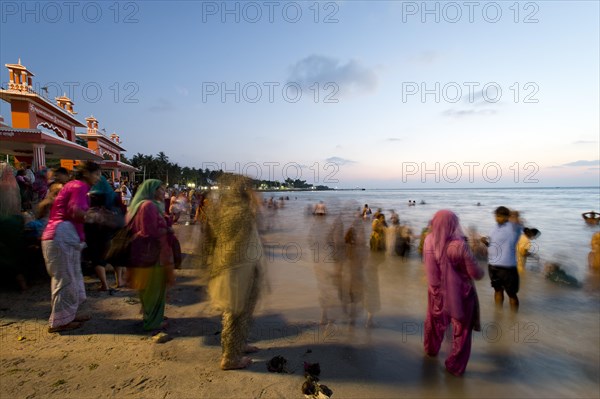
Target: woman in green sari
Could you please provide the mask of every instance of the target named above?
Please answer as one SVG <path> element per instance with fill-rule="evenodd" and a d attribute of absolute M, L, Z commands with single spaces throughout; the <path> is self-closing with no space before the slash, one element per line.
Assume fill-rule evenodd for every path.
<path fill-rule="evenodd" d="M 167 327 L 164 318 L 167 285 L 173 285 L 175 278 L 172 252 L 167 235 L 173 231 L 168 225 L 164 213 L 164 201 L 165 187 L 160 180 L 150 179 L 143 182 L 130 204 L 127 219 L 134 236 L 156 241 L 160 248 L 158 258 L 153 266 L 145 267 L 135 263 L 135 259 L 140 259 L 142 254 L 136 253 L 136 247 L 132 246 L 131 258 L 133 263 L 128 270 L 128 278 L 130 287 L 138 290 L 140 297 L 143 313 L 143 330 L 150 331 Z"/>

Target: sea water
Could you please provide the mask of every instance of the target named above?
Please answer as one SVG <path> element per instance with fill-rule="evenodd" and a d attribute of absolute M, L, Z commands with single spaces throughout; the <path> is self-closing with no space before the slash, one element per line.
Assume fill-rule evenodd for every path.
<path fill-rule="evenodd" d="M 400 215 L 401 223 L 408 223 L 415 234 L 419 234 L 439 209 L 450 209 L 458 215 L 463 229 L 475 227 L 480 234 L 486 237 L 495 225 L 494 210 L 501 205 L 519 211 L 524 223 L 524 227 L 537 228 L 542 233 L 534 242 L 533 249 L 541 258 L 540 264 L 530 258 L 528 267 L 540 269 L 545 261 L 559 261 L 564 269 L 580 280 L 585 278 L 588 269 L 587 260 L 592 235 L 600 230 L 600 226 L 588 226 L 580 214 L 593 210 L 600 211 L 600 187 L 578 187 L 576 188 L 505 188 L 427 189 L 367 190 L 262 193 L 264 198 L 286 196 L 292 201 L 299 201 L 301 206 L 296 208 L 304 209 L 315 204 L 319 201 L 324 201 L 330 213 L 348 211 L 350 207 L 361 207 L 367 203 L 374 213 L 378 208 L 382 209 L 388 219 L 392 208 Z M 415 206 L 408 206 L 409 200 L 417 202 Z"/>
<path fill-rule="evenodd" d="M 263 193 L 263 198 L 287 196 L 283 209 L 274 210 L 264 209 L 264 241 L 268 247 L 267 272 L 270 282 L 252 337 L 258 345 L 274 347 L 292 362 L 309 348 L 313 354 L 301 356 L 304 360 L 320 362 L 324 381 L 341 397 L 454 397 L 458 398 L 551 397 L 598 397 L 600 387 L 598 334 L 600 330 L 600 275 L 588 272 L 586 259 L 592 234 L 599 229 L 585 224 L 580 213 L 599 209 L 599 188 L 541 188 L 537 189 L 451 189 L 385 190 Z M 374 314 L 375 328 L 365 328 L 365 312 L 361 313 L 355 326 L 349 324 L 340 304 L 329 309 L 329 316 L 335 322 L 319 326 L 323 297 L 337 298 L 332 276 L 326 276 L 335 264 L 327 262 L 329 253 L 320 254 L 317 245 L 324 231 L 336 223 L 336 215 L 341 212 L 345 230 L 353 211 L 367 203 L 375 211 L 380 207 L 389 219 L 390 208 L 399 213 L 402 222 L 410 224 L 417 235 L 438 209 L 451 209 L 459 215 L 463 227 L 475 226 L 485 236 L 494 226 L 494 209 L 502 205 L 520 211 L 526 226 L 541 229 L 537 251 L 543 260 L 560 260 L 567 270 L 582 282 L 581 289 L 549 282 L 528 263 L 528 272 L 521 274 L 520 305 L 519 313 L 511 313 L 506 302 L 501 310 L 496 308 L 485 262 L 480 262 L 487 274 L 476 283 L 480 303 L 482 331 L 473 333 L 473 346 L 465 378 L 453 378 L 443 371 L 444 360 L 450 350 L 450 340 L 446 340 L 438 357 L 431 359 L 423 355 L 424 320 L 427 307 L 427 281 L 421 261 L 414 251 L 407 263 L 392 254 L 374 268 L 370 256 L 365 261 L 366 291 L 373 291 L 381 301 L 381 309 Z M 320 200 L 327 205 L 329 216 L 310 216 L 310 211 Z M 282 331 L 296 331 L 295 335 L 280 337 Z M 368 240 L 370 222 L 363 223 Z M 417 202 L 416 206 L 408 206 L 409 199 Z M 283 326 L 272 320 L 282 320 Z"/>

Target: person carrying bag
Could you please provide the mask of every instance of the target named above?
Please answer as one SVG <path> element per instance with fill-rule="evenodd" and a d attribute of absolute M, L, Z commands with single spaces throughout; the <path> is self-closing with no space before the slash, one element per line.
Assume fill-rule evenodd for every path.
<path fill-rule="evenodd" d="M 143 330 L 150 331 L 165 328 L 164 314 L 167 286 L 173 284 L 175 280 L 173 258 L 173 253 L 168 237 L 172 230 L 167 223 L 164 211 L 164 199 L 165 188 L 160 180 L 150 179 L 143 182 L 132 201 L 126 218 L 130 232 L 128 276 L 129 286 L 139 291 L 143 314 Z"/>

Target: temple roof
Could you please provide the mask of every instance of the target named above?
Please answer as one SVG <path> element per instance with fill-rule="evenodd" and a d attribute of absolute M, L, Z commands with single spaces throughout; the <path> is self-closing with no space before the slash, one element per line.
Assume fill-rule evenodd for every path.
<path fill-rule="evenodd" d="M 31 76 L 35 76 L 31 71 L 27 70 L 27 68 L 20 63 L 20 58 L 18 64 L 5 64 L 5 68 L 6 67 L 10 69 L 13 69 L 25 71 Z"/>
<path fill-rule="evenodd" d="M 99 132 L 97 132 L 93 134 L 85 133 L 76 133 L 76 136 L 85 139 L 102 139 L 100 140 L 108 143 L 117 150 L 121 152 L 126 152 L 126 149 L 122 147 L 122 146 L 103 134 Z"/>
<path fill-rule="evenodd" d="M 74 117 L 74 115 L 65 110 L 36 93 L 26 92 L 20 92 L 12 90 L 0 90 L 0 98 L 10 103 L 12 99 L 33 101 L 47 109 L 47 110 L 58 114 L 58 116 L 66 118 L 71 124 L 77 127 L 86 127 L 86 125 Z"/>
<path fill-rule="evenodd" d="M 47 158 L 61 159 L 88 160 L 99 161 L 103 159 L 93 151 L 87 148 L 63 138 L 57 136 L 37 129 L 23 129 L 8 127 L 0 127 L 0 137 L 3 137 L 0 141 L 0 152 L 17 156 L 31 156 L 33 153 L 32 144 L 41 144 L 45 145 L 45 153 Z"/>

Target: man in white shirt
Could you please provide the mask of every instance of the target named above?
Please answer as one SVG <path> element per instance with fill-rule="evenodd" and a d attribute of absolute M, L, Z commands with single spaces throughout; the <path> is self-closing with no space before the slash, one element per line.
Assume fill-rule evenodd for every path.
<path fill-rule="evenodd" d="M 495 216 L 497 225 L 490 233 L 489 237 L 482 237 L 481 241 L 488 247 L 488 268 L 492 287 L 495 289 L 495 301 L 498 306 L 502 306 L 504 299 L 504 291 L 506 291 L 510 302 L 510 306 L 513 311 L 517 311 L 519 306 L 519 301 L 517 295 L 519 288 L 519 277 L 517 269 L 516 250 L 516 246 L 522 231 L 522 227 L 518 219 L 518 212 L 510 210 L 504 206 L 500 206 L 495 211 Z"/>

